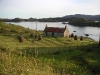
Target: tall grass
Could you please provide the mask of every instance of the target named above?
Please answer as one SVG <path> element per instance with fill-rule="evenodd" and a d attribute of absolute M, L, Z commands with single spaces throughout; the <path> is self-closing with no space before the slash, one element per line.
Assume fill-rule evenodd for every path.
<path fill-rule="evenodd" d="M 36 58 L 32 57 L 28 57 L 19 55 L 15 55 L 11 53 L 7 53 L 0 51 L 0 74 L 3 75 L 53 75 L 57 74 L 52 72 L 53 71 L 52 67 L 49 67 L 51 66 L 44 64 L 46 63 L 41 63 L 41 61 L 40 61 Z"/>
<path fill-rule="evenodd" d="M 35 47 L 34 42 L 32 45 L 32 39 L 34 38 L 29 38 L 24 41 L 26 42 L 21 43 L 18 41 L 16 37 L 18 35 L 13 35 L 11 36 L 0 36 L 0 38 L 3 40 L 0 40 L 0 46 L 1 44 L 0 50 L 1 48 L 0 54 L 1 66 L 0 68 L 1 74 L 15 75 L 20 74 L 25 74 L 32 75 L 30 74 L 37 75 L 62 75 L 66 74 L 73 75 L 82 75 L 80 74 L 87 75 L 91 75 L 90 69 L 89 71 L 87 68 L 87 64 L 85 64 L 83 63 L 85 66 L 80 66 L 80 63 L 82 63 L 82 62 L 77 62 L 76 58 L 79 59 L 75 56 L 78 56 L 86 54 L 86 52 L 82 50 L 78 50 L 76 44 L 73 43 L 77 41 L 75 41 L 69 38 L 65 38 L 57 37 L 56 38 L 52 37 L 49 38 L 45 37 L 41 41 L 35 40 L 36 47 L 36 51 L 37 49 L 39 53 L 38 57 L 35 57 L 35 51 L 34 53 Z M 78 40 L 79 49 L 83 44 L 81 43 L 84 43 L 85 48 L 88 44 L 90 44 L 94 43 L 92 42 L 89 43 L 87 39 L 83 41 L 80 41 Z M 74 61 L 74 57 L 76 57 L 75 59 Z M 59 41 L 63 40 L 62 41 L 62 42 Z"/>

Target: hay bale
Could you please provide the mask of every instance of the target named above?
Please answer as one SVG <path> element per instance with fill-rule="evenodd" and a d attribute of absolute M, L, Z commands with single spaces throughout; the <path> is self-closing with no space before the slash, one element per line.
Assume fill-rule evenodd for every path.
<path fill-rule="evenodd" d="M 38 37 L 38 40 L 42 40 L 42 36 L 40 34 Z"/>
<path fill-rule="evenodd" d="M 80 38 L 81 42 L 83 39 L 82 35 Z"/>
<path fill-rule="evenodd" d="M 19 41 L 20 42 L 24 42 L 24 39 L 22 35 L 18 35 L 17 38 Z"/>
<path fill-rule="evenodd" d="M 38 34 L 37 35 L 36 33 L 35 38 L 38 38 Z"/>
<path fill-rule="evenodd" d="M 76 34 L 74 37 L 74 40 L 78 40 L 78 38 Z"/>
<path fill-rule="evenodd" d="M 70 37 L 74 37 L 74 36 L 73 32 L 70 36 Z"/>

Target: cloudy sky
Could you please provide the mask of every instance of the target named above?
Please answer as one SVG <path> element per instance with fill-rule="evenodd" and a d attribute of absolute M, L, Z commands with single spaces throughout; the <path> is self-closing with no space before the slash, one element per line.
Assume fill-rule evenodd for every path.
<path fill-rule="evenodd" d="M 42 18 L 57 17 L 61 17 L 66 15 L 77 14 L 85 14 L 92 15 L 96 15 L 100 14 L 100 0 L 0 0 L 0 18 L 17 18 L 15 17 L 24 18 L 31 18 L 29 17 L 38 18 Z"/>

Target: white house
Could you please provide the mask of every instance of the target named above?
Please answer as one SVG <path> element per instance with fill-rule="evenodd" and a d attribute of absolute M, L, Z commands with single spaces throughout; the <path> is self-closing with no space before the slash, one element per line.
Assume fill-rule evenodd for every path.
<path fill-rule="evenodd" d="M 52 27 L 48 27 L 46 26 L 44 30 L 44 35 L 47 36 L 56 36 L 69 37 L 69 31 L 66 25 L 65 28 Z"/>

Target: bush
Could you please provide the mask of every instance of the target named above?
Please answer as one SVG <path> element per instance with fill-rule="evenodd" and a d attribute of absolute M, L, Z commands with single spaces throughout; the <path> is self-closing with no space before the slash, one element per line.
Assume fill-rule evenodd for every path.
<path fill-rule="evenodd" d="M 78 39 L 76 34 L 74 37 L 74 40 L 77 40 Z"/>
<path fill-rule="evenodd" d="M 55 54 L 53 55 L 57 55 L 60 54 L 60 53 L 61 52 L 57 51 L 53 53 Z"/>
<path fill-rule="evenodd" d="M 22 35 L 18 35 L 17 38 L 19 41 L 20 42 L 24 42 L 24 39 Z"/>
<path fill-rule="evenodd" d="M 28 36 L 33 37 L 34 35 L 32 33 Z"/>

